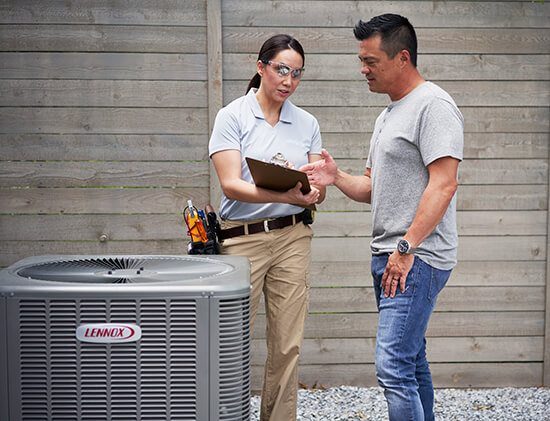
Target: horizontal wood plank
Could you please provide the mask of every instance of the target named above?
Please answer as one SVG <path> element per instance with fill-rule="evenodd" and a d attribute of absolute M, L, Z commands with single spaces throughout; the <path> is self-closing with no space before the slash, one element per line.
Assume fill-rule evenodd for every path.
<path fill-rule="evenodd" d="M 547 133 L 550 121 L 547 108 L 540 107 L 460 107 L 465 121 L 464 129 L 466 133 L 487 133 L 496 132 L 519 133 Z M 311 112 L 318 120 L 323 131 L 328 132 L 371 132 L 376 118 L 384 108 L 378 107 L 364 107 L 304 107 L 307 111 Z"/>
<path fill-rule="evenodd" d="M 548 154 L 549 145 L 547 133 L 464 133 L 464 159 L 483 159 L 487 158 L 506 159 L 512 158 L 516 159 L 545 158 Z M 365 164 L 368 154 L 372 132 L 358 133 L 338 133 L 322 132 L 323 146 L 330 152 L 333 157 L 343 159 L 361 159 Z"/>
<path fill-rule="evenodd" d="M 154 109 L 142 108 L 70 108 L 66 107 L 46 108 L 32 108 L 4 107 L 0 110 L 0 133 L 11 134 L 48 133 L 79 134 L 91 133 L 108 134 L 207 134 L 207 113 L 205 108 Z"/>
<path fill-rule="evenodd" d="M 190 54 L 133 53 L 113 52 L 82 53 L 66 52 L 0 52 L 0 79 L 74 79 L 85 80 L 89 79 L 100 80 L 200 80 L 206 80 L 207 72 L 206 54 L 202 53 Z"/>
<path fill-rule="evenodd" d="M 542 336 L 544 332 L 544 311 L 508 311 L 506 312 L 436 312 L 431 316 L 426 336 L 428 337 L 498 336 Z M 335 338 L 361 338 L 376 337 L 378 322 L 378 313 L 310 313 L 306 319 L 304 337 L 312 339 Z M 255 320 L 253 338 L 260 340 L 265 339 L 266 320 L 264 314 L 258 314 Z"/>
<path fill-rule="evenodd" d="M 497 54 L 419 54 L 417 61 L 419 71 L 427 80 L 436 81 L 449 81 L 456 80 L 463 81 L 500 80 L 504 81 L 535 80 L 550 80 L 550 55 L 523 54 L 519 55 Z M 364 76 L 360 74 L 360 63 L 355 52 L 347 54 L 313 54 L 306 50 L 305 72 L 302 81 L 339 81 L 344 88 L 343 81 L 364 81 Z M 230 81 L 236 80 L 241 81 L 241 87 L 245 89 L 245 82 L 253 75 L 257 58 L 257 53 L 227 53 L 223 55 L 224 79 Z"/>
<path fill-rule="evenodd" d="M 96 0 L 72 0 L 61 2 L 56 1 L 38 2 L 31 0 L 17 0 L 17 2 L 6 2 L 0 9 L 0 23 L 39 24 L 92 24 L 115 25 L 171 25 L 206 26 L 206 5 L 204 0 L 179 0 L 175 2 L 171 0 L 132 0 L 131 4 L 126 1 Z"/>
<path fill-rule="evenodd" d="M 418 28 L 417 35 L 420 54 L 550 54 L 550 29 L 509 28 L 505 30 L 488 28 Z M 350 28 L 318 28 L 314 29 L 301 27 L 294 28 L 273 26 L 267 27 L 244 27 L 224 26 L 222 50 L 226 53 L 244 53 L 257 54 L 263 42 L 272 35 L 283 32 L 289 33 L 298 39 L 308 54 L 316 53 L 357 54 L 357 43 Z"/>
<path fill-rule="evenodd" d="M 544 286 L 545 282 L 545 261 L 475 261 L 459 260 L 457 265 L 453 270 L 447 285 L 458 286 Z M 366 253 L 361 261 L 332 262 L 314 261 L 311 266 L 310 284 L 314 287 L 326 287 L 371 286 L 370 262 L 371 258 L 370 253 Z"/>
<path fill-rule="evenodd" d="M 459 211 L 457 214 L 459 235 L 541 235 L 545 233 L 546 217 L 546 211 Z M 365 212 L 317 212 L 315 216 L 315 222 L 312 227 L 316 237 L 347 237 L 368 236 L 372 234 L 372 216 Z"/>
<path fill-rule="evenodd" d="M 59 161 L 33 162 L 25 161 L 23 162 L 3 162 L 0 171 L 0 187 L 61 187 L 65 188 L 74 187 L 174 187 L 209 188 L 209 165 L 207 161 L 159 162 L 129 162 L 111 161 L 107 162 L 87 161 Z"/>
<path fill-rule="evenodd" d="M 35 52 L 120 52 L 127 53 L 131 52 L 160 53 L 204 53 L 206 49 L 206 27 L 200 27 L 138 26 L 132 25 L 117 26 L 113 25 L 17 25 L 8 24 L 0 26 L 0 51 Z"/>
<path fill-rule="evenodd" d="M 548 159 L 540 159 L 507 159 L 499 160 L 495 159 L 491 160 L 469 159 L 464 160 L 460 165 L 459 180 L 460 185 L 482 185 L 486 184 L 495 185 L 534 184 L 548 184 Z M 365 161 L 358 159 L 350 160 L 337 160 L 338 167 L 348 173 L 357 175 L 365 173 Z"/>
<path fill-rule="evenodd" d="M 458 250 L 458 261 L 479 261 L 492 260 L 496 261 L 525 260 L 546 260 L 546 243 L 544 235 L 534 236 L 494 237 L 487 236 L 473 237 L 464 236 L 460 238 L 460 244 Z M 335 262 L 360 261 L 370 254 L 370 237 L 326 238 L 313 238 L 312 247 L 312 260 L 316 262 Z"/>
<path fill-rule="evenodd" d="M 542 385 L 542 363 L 436 363 L 430 364 L 434 386 L 438 388 L 506 387 L 537 387 Z M 299 371 L 299 381 L 303 384 L 308 386 L 327 387 L 344 385 L 364 387 L 377 387 L 374 364 L 335 364 L 333 365 L 301 365 Z M 263 366 L 253 366 L 252 373 L 252 389 L 257 390 L 261 389 Z"/>
<path fill-rule="evenodd" d="M 207 106 L 206 102 L 207 90 L 206 82 L 198 81 L 126 81 L 118 80 L 114 81 L 96 80 L 0 80 L 0 106 L 16 106 L 31 107 L 35 106 L 58 107 L 141 107 L 146 108 L 165 107 L 192 107 L 203 108 Z"/>
<path fill-rule="evenodd" d="M 109 255 L 113 254 L 122 255 L 187 255 L 187 245 L 188 241 L 162 240 L 148 240 L 146 241 L 131 241 L 123 242 L 105 241 L 107 242 L 93 241 L 86 242 L 78 241 L 72 242 L 52 241 L 42 242 L 38 241 L 20 242 L 0 242 L 0 266 L 7 266 L 27 257 L 34 256 L 60 254 L 71 255 Z"/>
<path fill-rule="evenodd" d="M 115 214 L 137 213 L 141 214 L 152 213 L 173 213 L 180 214 L 189 199 L 196 203 L 208 203 L 208 188 L 61 188 L 55 189 L 25 188 L 23 189 L 0 189 L 0 213 L 31 213 L 88 214 L 92 213 Z"/>
<path fill-rule="evenodd" d="M 438 388 L 507 387 L 538 387 L 542 385 L 542 363 L 435 363 L 430 365 L 434 386 Z M 301 365 L 299 371 L 299 382 L 308 387 L 334 387 L 342 385 L 365 387 L 378 387 L 374 364 L 336 364 L 332 365 Z M 258 365 L 252 367 L 252 389 L 256 391 L 261 390 L 263 367 Z"/>
<path fill-rule="evenodd" d="M 459 107 L 484 106 L 513 106 L 544 107 L 550 105 L 550 84 L 546 81 L 468 81 L 452 82 L 443 81 L 436 83 L 451 95 Z M 292 102 L 301 107 L 308 106 L 386 106 L 391 101 L 387 95 L 379 95 L 369 94 L 369 90 L 366 80 L 360 81 L 319 81 L 319 82 L 304 80 L 292 96 Z M 224 97 L 228 99 L 237 98 L 243 94 L 243 81 L 226 81 L 224 85 Z M 326 68 L 331 71 L 334 68 Z"/>
<path fill-rule="evenodd" d="M 54 190 L 31 188 L 23 189 L 0 189 L 0 214 L 28 214 L 43 213 L 47 214 L 60 212 L 69 213 L 159 213 L 157 206 L 147 206 L 150 191 L 139 189 L 126 189 L 118 190 L 106 188 L 102 189 L 96 189 L 58 188 Z M 547 206 L 546 196 L 547 186 L 540 185 L 509 185 L 505 186 L 460 186 L 458 201 L 458 210 L 545 210 Z M 318 208 L 322 211 L 361 211 L 368 210 L 369 206 L 352 201 L 331 187 L 328 192 L 326 201 Z M 133 209 L 128 211 L 116 209 L 120 204 L 116 198 L 121 191 L 124 196 L 132 191 L 134 201 L 140 201 L 140 195 L 143 195 L 144 207 L 141 211 L 138 207 L 125 205 L 120 209 Z M 209 198 L 202 193 L 198 197 L 198 203 L 204 204 L 209 202 Z M 93 203 L 101 197 L 108 199 L 106 203 Z M 82 200 L 82 206 L 78 206 L 77 200 Z M 113 204 L 109 205 L 109 200 L 116 200 Z M 122 195 L 119 200 L 124 200 Z"/>
<path fill-rule="evenodd" d="M 498 362 L 540 362 L 543 358 L 543 338 L 539 336 L 535 337 L 461 337 L 445 338 L 435 337 L 427 339 L 427 355 L 430 363 Z M 365 338 L 305 339 L 302 347 L 300 361 L 301 365 L 318 364 L 355 364 L 374 363 L 376 337 Z M 264 339 L 252 340 L 252 365 L 260 365 L 264 363 L 267 355 Z"/>
<path fill-rule="evenodd" d="M 469 2 L 465 1 L 446 2 L 441 4 L 423 1 L 391 2 L 363 1 L 339 1 L 336 7 L 334 1 L 315 1 L 313 8 L 310 1 L 246 2 L 244 7 L 242 0 L 227 0 L 222 3 L 222 19 L 225 25 L 233 26 L 260 27 L 265 25 L 306 28 L 311 27 L 346 27 L 350 33 L 360 16 L 364 19 L 386 13 L 397 13 L 407 17 L 416 28 L 467 27 L 485 28 L 490 27 L 521 27 L 545 28 L 549 27 L 550 7 L 542 2 L 536 3 Z"/>
<path fill-rule="evenodd" d="M 41 161 L 50 160 L 58 161 L 63 160 L 88 161 L 88 160 L 107 161 L 167 161 L 208 160 L 208 138 L 206 133 L 197 135 L 180 133 L 172 135 L 152 134 L 137 135 L 93 134 L 0 134 L 0 155 L 3 159 L 16 161 L 35 160 Z"/>
<path fill-rule="evenodd" d="M 110 237 L 114 240 L 134 240 L 151 238 L 160 239 L 177 239 L 181 237 L 180 228 L 182 223 L 180 215 L 149 215 L 145 214 L 135 215 L 47 215 L 0 215 L 0 237 L 9 240 L 55 240 L 61 238 L 67 240 L 92 240 L 97 238 L 96 229 L 100 228 L 111 233 Z M 542 235 L 546 220 L 546 211 L 506 211 L 500 212 L 473 211 L 469 212 L 458 212 L 459 235 L 468 236 L 509 236 Z M 355 212 L 317 212 L 312 227 L 316 238 L 327 237 L 364 237 L 372 235 L 371 213 Z M 338 278 L 340 273 L 324 269 L 329 273 L 328 278 Z M 337 270 L 343 270 L 347 273 L 346 267 L 337 266 Z M 359 274 L 365 271 L 355 267 Z M 204 204 L 196 204 L 202 208 Z M 505 272 L 509 273 L 512 267 Z"/>

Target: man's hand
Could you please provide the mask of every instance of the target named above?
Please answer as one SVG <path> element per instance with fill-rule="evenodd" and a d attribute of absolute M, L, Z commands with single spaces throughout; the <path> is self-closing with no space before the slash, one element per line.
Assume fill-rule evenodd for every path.
<path fill-rule="evenodd" d="M 334 184 L 338 172 L 338 168 L 332 156 L 324 149 L 322 149 L 321 154 L 322 159 L 318 161 L 304 165 L 299 170 L 307 173 L 310 183 L 320 186 L 325 186 Z"/>
<path fill-rule="evenodd" d="M 396 249 L 389 257 L 382 279 L 382 288 L 386 297 L 394 298 L 398 285 L 399 285 L 401 293 L 404 293 L 406 288 L 406 278 L 414 263 L 414 255 L 410 254 L 401 255 Z"/>

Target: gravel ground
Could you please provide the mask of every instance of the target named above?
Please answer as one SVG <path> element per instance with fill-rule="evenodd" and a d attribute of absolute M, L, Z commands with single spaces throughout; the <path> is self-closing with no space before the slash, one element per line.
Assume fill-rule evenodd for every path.
<path fill-rule="evenodd" d="M 550 388 L 499 388 L 495 389 L 435 389 L 435 412 L 437 421 L 484 421 L 488 420 L 511 421 L 550 421 Z M 320 390 L 299 390 L 298 405 L 298 421 L 362 421 L 366 420 L 379 421 L 388 421 L 385 399 L 380 388 L 362 388 L 347 386 L 343 386 Z M 259 417 L 259 408 L 260 400 L 257 395 L 251 398 L 252 421 L 257 421 Z"/>

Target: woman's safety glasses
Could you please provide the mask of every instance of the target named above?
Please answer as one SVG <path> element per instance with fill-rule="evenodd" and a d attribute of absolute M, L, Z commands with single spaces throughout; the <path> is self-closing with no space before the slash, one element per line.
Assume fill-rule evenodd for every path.
<path fill-rule="evenodd" d="M 294 69 L 284 64 L 279 62 L 269 61 L 262 61 L 264 64 L 272 66 L 280 77 L 286 77 L 290 74 L 293 79 L 301 79 L 302 75 L 305 70 L 304 68 L 298 68 Z"/>

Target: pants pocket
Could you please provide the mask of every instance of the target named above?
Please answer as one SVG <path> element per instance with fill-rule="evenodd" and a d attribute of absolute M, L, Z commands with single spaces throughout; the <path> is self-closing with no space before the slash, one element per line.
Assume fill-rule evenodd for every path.
<path fill-rule="evenodd" d="M 451 274 L 451 270 L 442 270 L 426 265 L 430 267 L 431 272 L 429 289 L 428 290 L 428 300 L 435 301 L 438 295 L 443 288 L 446 284 Z"/>

